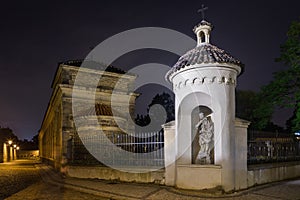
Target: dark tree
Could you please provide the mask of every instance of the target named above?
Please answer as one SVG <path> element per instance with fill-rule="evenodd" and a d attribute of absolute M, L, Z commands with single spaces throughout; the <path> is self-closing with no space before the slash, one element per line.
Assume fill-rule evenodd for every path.
<path fill-rule="evenodd" d="M 236 116 L 243 119 L 247 120 L 251 122 L 249 129 L 256 130 L 272 131 L 276 131 L 283 132 L 284 130 L 283 128 L 273 123 L 271 120 L 273 112 L 273 108 L 272 110 L 265 101 L 260 95 L 260 94 L 253 91 L 249 91 L 238 90 L 236 93 Z"/>
<path fill-rule="evenodd" d="M 167 116 L 166 117 L 166 123 L 175 119 L 175 107 L 173 99 L 171 95 L 167 93 L 163 92 L 162 94 L 158 94 L 153 98 L 151 102 L 148 106 L 147 110 L 148 114 L 146 115 L 139 115 L 139 113 L 135 119 L 136 124 L 140 126 L 144 126 L 148 125 L 151 121 L 151 120 L 157 121 L 159 121 L 159 117 L 161 117 L 154 114 L 154 115 L 149 114 L 150 109 L 152 105 L 158 104 L 162 106 L 166 112 Z M 154 113 L 160 113 L 158 112 L 160 111 L 156 112 L 154 109 Z M 159 126 L 161 125 L 160 123 Z"/>
<path fill-rule="evenodd" d="M 135 123 L 140 126 L 145 126 L 149 124 L 151 120 L 150 119 L 149 115 L 141 115 L 137 114 L 137 117 L 135 119 Z"/>
<path fill-rule="evenodd" d="M 149 112 L 150 107 L 155 104 L 159 104 L 162 105 L 165 110 L 167 114 L 167 117 L 166 122 L 167 122 L 171 121 L 175 119 L 175 107 L 173 99 L 170 94 L 163 92 L 162 94 L 158 94 L 154 97 L 152 101 L 148 106 L 148 110 Z"/>
<path fill-rule="evenodd" d="M 0 140 L 1 144 L 6 143 L 9 141 L 7 140 L 12 140 L 14 144 L 15 143 L 18 143 L 19 139 L 18 138 L 13 132 L 13 130 L 7 127 L 8 128 L 2 128 L 0 125 Z"/>
<path fill-rule="evenodd" d="M 37 148 L 39 143 L 38 136 L 40 134 L 37 134 L 34 136 L 33 137 L 31 140 L 35 146 L 37 150 Z"/>
<path fill-rule="evenodd" d="M 286 65 L 286 69 L 273 74 L 273 80 L 269 84 L 262 88 L 260 96 L 265 110 L 258 111 L 256 112 L 265 113 L 265 116 L 270 115 L 276 107 L 289 107 L 294 109 L 294 114 L 288 122 L 291 130 L 294 131 L 300 130 L 300 21 L 295 21 L 291 23 L 291 24 L 289 29 L 287 33 L 287 39 L 284 44 L 280 46 L 280 57 L 276 59 L 277 62 L 281 62 Z M 266 126 L 268 121 L 262 121 L 262 126 Z"/>
<path fill-rule="evenodd" d="M 254 111 L 257 106 L 257 93 L 256 93 L 253 91 L 248 91 L 238 90 L 236 93 L 236 116 L 243 119 L 250 121 L 253 123 L 255 118 L 254 113 Z"/>
<path fill-rule="evenodd" d="M 34 136 L 33 137 L 30 141 L 26 139 L 22 140 L 19 141 L 20 148 L 23 150 L 37 150 L 38 148 L 38 134 Z"/>

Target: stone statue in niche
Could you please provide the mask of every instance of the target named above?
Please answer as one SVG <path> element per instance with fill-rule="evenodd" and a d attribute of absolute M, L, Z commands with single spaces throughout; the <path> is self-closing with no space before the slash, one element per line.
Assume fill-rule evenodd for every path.
<path fill-rule="evenodd" d="M 204 116 L 204 113 L 200 112 L 199 115 L 200 120 L 199 121 L 196 125 L 195 127 L 198 132 L 199 136 L 199 143 L 200 149 L 196 158 L 196 160 L 200 161 L 204 159 L 206 164 L 211 164 L 211 152 L 213 148 L 214 144 L 213 140 L 214 132 L 214 125 L 211 119 L 211 116 Z"/>

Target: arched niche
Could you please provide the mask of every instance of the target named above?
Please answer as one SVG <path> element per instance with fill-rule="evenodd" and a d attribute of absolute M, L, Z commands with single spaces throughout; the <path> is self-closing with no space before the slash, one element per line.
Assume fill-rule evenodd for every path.
<path fill-rule="evenodd" d="M 176 127 L 178 135 L 178 156 L 180 163 L 185 164 L 191 164 L 195 162 L 193 157 L 194 155 L 193 151 L 196 151 L 197 147 L 192 147 L 195 140 L 196 131 L 195 129 L 196 121 L 199 120 L 199 108 L 202 108 L 206 115 L 210 114 L 211 117 L 213 114 L 212 102 L 214 102 L 209 94 L 202 92 L 194 92 L 185 96 L 179 103 L 177 111 L 177 119 L 176 117 L 177 122 Z M 198 115 L 198 120 L 197 118 Z M 198 147 L 199 149 L 199 144 Z"/>

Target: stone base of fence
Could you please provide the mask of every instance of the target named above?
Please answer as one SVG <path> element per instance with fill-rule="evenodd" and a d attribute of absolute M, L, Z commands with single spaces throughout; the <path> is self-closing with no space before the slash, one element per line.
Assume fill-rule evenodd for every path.
<path fill-rule="evenodd" d="M 252 165 L 248 166 L 248 179 L 247 177 L 248 187 L 249 187 L 257 185 L 262 184 L 273 182 L 300 177 L 300 161 L 296 162 L 276 163 L 264 164 Z"/>
<path fill-rule="evenodd" d="M 165 184 L 164 179 L 165 172 L 164 169 L 159 170 L 155 171 L 150 171 L 143 173 L 135 173 L 133 169 L 133 168 L 124 169 L 124 171 L 121 171 L 107 167 L 103 166 L 69 166 L 68 169 L 68 176 L 78 178 L 93 178 L 105 180 L 114 180 L 128 182 L 150 183 L 163 184 Z M 127 172 L 131 170 L 134 172 Z"/>

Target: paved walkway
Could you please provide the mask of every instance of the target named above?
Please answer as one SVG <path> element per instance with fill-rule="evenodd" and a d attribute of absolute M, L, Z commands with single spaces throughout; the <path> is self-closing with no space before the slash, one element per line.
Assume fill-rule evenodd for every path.
<path fill-rule="evenodd" d="M 0 165 L 0 199 L 3 199 L 21 190 L 22 190 L 36 182 L 40 179 L 39 170 L 35 168 L 34 164 L 37 162 L 31 160 L 31 161 L 16 162 L 2 163 Z"/>
<path fill-rule="evenodd" d="M 250 200 L 254 199 L 269 200 L 274 199 L 295 200 L 300 199 L 300 180 L 293 180 L 275 183 L 257 187 L 244 191 L 232 194 L 223 194 L 219 191 L 211 191 L 209 192 L 201 191 L 179 190 L 172 187 L 162 186 L 154 184 L 123 183 L 114 181 L 104 181 L 92 179 L 83 179 L 69 178 L 63 179 L 60 175 L 55 172 L 48 166 L 41 164 L 35 164 L 41 175 L 41 180 L 6 199 L 10 200 L 41 199 L 123 199 L 159 199 L 184 199 L 188 200 L 217 199 L 223 199 L 227 200 L 231 199 L 235 200 L 242 199 Z"/>

